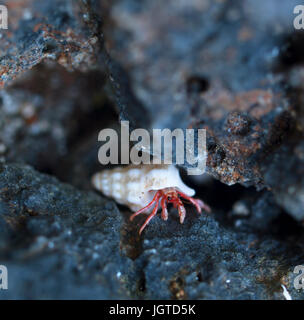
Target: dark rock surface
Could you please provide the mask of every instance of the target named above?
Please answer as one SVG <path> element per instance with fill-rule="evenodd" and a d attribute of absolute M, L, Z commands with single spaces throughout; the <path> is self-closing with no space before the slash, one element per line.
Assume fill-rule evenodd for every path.
<path fill-rule="evenodd" d="M 84 71 L 89 69 L 96 68 L 96 61 L 95 46 L 97 39 L 92 33 L 88 32 L 89 29 L 85 27 L 88 16 L 86 1 L 63 1 L 59 0 L 51 1 L 42 1 L 28 0 L 13 2 L 8 0 L 1 2 L 7 6 L 9 14 L 9 29 L 1 31 L 1 46 L 0 57 L 1 61 L 0 74 L 0 85 L 3 86 L 10 82 L 23 72 L 30 69 L 39 63 L 45 58 L 57 61 L 60 64 L 70 70 L 80 70 Z"/>
<path fill-rule="evenodd" d="M 189 218 L 183 227 L 181 236 L 179 231 L 180 227 L 177 219 L 172 221 L 165 225 L 159 220 L 154 222 L 146 232 L 143 244 L 143 253 L 136 263 L 145 266 L 144 270 L 146 298 L 152 299 L 156 297 L 163 299 L 283 299 L 281 283 L 285 285 L 293 298 L 303 298 L 303 294 L 297 292 L 293 287 L 292 277 L 288 278 L 293 270 L 290 264 L 299 265 L 303 258 L 301 247 L 295 246 L 290 242 L 289 244 L 263 236 L 258 237 L 254 233 L 242 232 L 221 227 L 213 218 L 204 216 L 199 219 Z M 302 242 L 304 237 L 296 239 Z"/>
<path fill-rule="evenodd" d="M 96 120 L 106 111 L 99 108 L 100 101 L 105 101 L 105 97 L 101 89 L 104 83 L 104 74 L 95 70 L 84 74 L 79 72 L 69 73 L 63 68 L 52 62 L 48 62 L 39 65 L 27 72 L 12 85 L 8 88 L 0 92 L 0 144 L 2 148 L 2 153 L 0 147 L 0 156 L 8 161 L 25 162 L 44 172 L 53 172 L 58 166 L 58 161 L 68 155 L 70 145 L 85 139 L 88 131 L 85 125 L 86 118 L 90 126 L 88 129 L 99 128 L 100 123 Z M 78 122 L 82 118 L 83 127 L 79 127 Z M 94 122 L 94 115 L 97 116 Z"/>
<path fill-rule="evenodd" d="M 9 290 L 0 292 L 1 298 L 54 299 L 80 298 L 87 299 L 97 298 L 101 299 L 128 298 L 128 292 L 124 284 L 131 274 L 132 264 L 130 259 L 120 254 L 119 248 L 122 219 L 115 204 L 95 194 L 78 191 L 71 186 L 60 183 L 55 178 L 38 173 L 29 167 L 20 165 L 5 165 L 1 167 L 0 182 L 1 227 L 5 232 L 1 234 L 1 264 L 6 265 L 9 271 Z"/>
<path fill-rule="evenodd" d="M 190 208 L 184 226 L 179 224 L 176 213 L 171 212 L 171 218 L 166 224 L 158 217 L 151 222 L 142 239 L 138 238 L 136 232 L 136 225 L 128 223 L 123 225 L 123 219 L 115 204 L 91 192 L 81 192 L 66 184 L 61 183 L 53 177 L 39 173 L 26 165 L 2 165 L 0 174 L 1 236 L 0 261 L 9 269 L 9 290 L 0 292 L 1 298 L 58 299 L 101 299 L 124 298 L 169 299 L 283 299 L 281 284 L 286 286 L 294 299 L 302 297 L 293 287 L 293 265 L 298 265 L 304 257 L 303 250 L 303 237 L 299 231 L 295 234 L 285 234 L 288 240 L 280 238 L 280 220 L 276 222 L 269 220 L 268 224 L 273 230 L 259 234 L 256 230 L 260 227 L 257 222 L 240 227 L 230 227 L 225 223 L 220 224 L 213 216 L 203 215 L 199 218 Z M 265 215 L 274 202 L 264 200 L 264 207 L 259 210 Z M 258 212 L 257 204 L 251 207 Z"/>
<path fill-rule="evenodd" d="M 303 33 L 294 31 L 292 24 L 295 1 L 286 1 L 278 6 L 276 0 L 258 1 L 211 1 L 183 0 L 179 1 L 87 0 L 25 0 L 17 2 L 3 1 L 9 9 L 9 30 L 0 30 L 0 232 L 0 263 L 9 267 L 9 290 L 0 292 L 0 298 L 63 299 L 284 299 L 282 284 L 294 299 L 304 299 L 304 292 L 293 289 L 294 267 L 304 263 L 303 209 L 304 204 L 303 101 Z M 119 128 L 118 118 L 129 120 L 132 127 L 157 128 L 205 128 L 207 132 L 208 159 L 207 170 L 209 177 L 184 178 L 212 208 L 212 214 L 199 216 L 187 205 L 187 216 L 184 225 L 180 225 L 175 211 L 170 209 L 170 218 L 166 223 L 156 216 L 140 238 L 137 233 L 144 216 L 133 223 L 128 222 L 129 210 L 92 191 L 90 180 L 93 173 L 101 169 L 97 157 L 98 148 L 97 135 L 102 128 Z"/>

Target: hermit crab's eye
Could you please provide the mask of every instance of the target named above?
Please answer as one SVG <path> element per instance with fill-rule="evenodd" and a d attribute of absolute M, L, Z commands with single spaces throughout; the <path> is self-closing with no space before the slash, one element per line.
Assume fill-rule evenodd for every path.
<path fill-rule="evenodd" d="M 171 202 L 172 197 L 170 196 L 167 198 L 169 202 L 170 200 Z"/>

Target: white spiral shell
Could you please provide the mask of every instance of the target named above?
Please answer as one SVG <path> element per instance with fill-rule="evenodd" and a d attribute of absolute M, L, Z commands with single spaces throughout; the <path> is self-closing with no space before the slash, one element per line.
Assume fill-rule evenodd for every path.
<path fill-rule="evenodd" d="M 192 197 L 195 193 L 195 191 L 184 184 L 180 177 L 179 170 L 173 165 L 130 165 L 125 167 L 117 167 L 111 170 L 106 170 L 96 173 L 92 178 L 92 182 L 95 188 L 100 191 L 105 195 L 114 199 L 117 203 L 128 206 L 131 210 L 136 211 L 147 205 L 152 199 L 156 191 L 161 189 L 173 187 Z"/>

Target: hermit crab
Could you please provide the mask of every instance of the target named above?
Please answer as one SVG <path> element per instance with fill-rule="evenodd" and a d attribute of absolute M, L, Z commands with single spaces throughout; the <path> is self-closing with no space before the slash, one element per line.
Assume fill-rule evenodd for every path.
<path fill-rule="evenodd" d="M 168 220 L 168 214 L 167 206 L 170 202 L 174 207 L 178 209 L 180 223 L 183 223 L 186 215 L 186 210 L 183 203 L 186 201 L 194 205 L 200 214 L 202 209 L 211 213 L 210 207 L 201 200 L 192 198 L 196 192 L 184 184 L 180 176 L 179 171 L 174 165 L 132 165 L 124 167 L 117 167 L 111 170 L 105 170 L 95 174 L 92 178 L 92 182 L 95 188 L 100 191 L 105 195 L 112 198 L 120 204 L 128 206 L 133 211 L 137 211 L 129 217 L 131 221 L 140 214 L 146 212 L 150 213 L 146 220 L 138 232 L 140 235 L 150 221 L 156 214 L 160 206 L 162 211 L 161 216 L 163 220 Z"/>

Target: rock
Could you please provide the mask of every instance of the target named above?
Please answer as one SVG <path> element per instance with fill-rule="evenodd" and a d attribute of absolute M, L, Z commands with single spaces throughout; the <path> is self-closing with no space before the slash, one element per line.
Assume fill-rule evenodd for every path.
<path fill-rule="evenodd" d="M 265 184 L 261 170 L 264 156 L 275 150 L 292 125 L 292 108 L 284 95 L 285 85 L 282 81 L 285 73 L 278 71 L 278 66 L 285 45 L 284 40 L 288 32 L 292 32 L 291 25 L 287 22 L 293 9 L 293 1 L 278 9 L 273 0 L 269 4 L 269 16 L 259 14 L 259 9 L 249 1 L 238 1 L 228 6 L 225 2 L 195 1 L 157 1 L 143 1 L 139 3 L 127 0 L 120 0 L 107 6 L 103 1 L 105 42 L 106 48 L 111 58 L 120 65 L 113 74 L 113 81 L 120 87 L 118 103 L 121 107 L 121 117 L 135 123 L 135 127 L 162 128 L 203 128 L 207 130 L 209 156 L 207 164 L 207 172 L 228 185 L 239 183 L 246 185 L 254 185 L 261 189 Z M 145 119 L 135 115 L 145 113 Z M 280 15 L 280 24 L 274 19 Z"/>
<path fill-rule="evenodd" d="M 288 241 L 274 238 L 273 234 L 282 235 L 279 228 L 281 221 L 272 222 L 273 231 L 268 233 L 267 228 L 261 229 L 262 233 L 256 233 L 259 219 L 248 224 L 246 228 L 232 228 L 215 220 L 216 216 L 203 214 L 200 218 L 194 211 L 187 207 L 187 216 L 184 225 L 180 224 L 176 214 L 171 209 L 170 218 L 166 223 L 158 217 L 152 220 L 141 239 L 136 236 L 136 223 L 123 224 L 122 217 L 114 203 L 91 192 L 82 192 L 50 176 L 38 173 L 29 166 L 11 164 L 1 166 L 0 181 L 0 219 L 1 237 L 0 260 L 9 270 L 9 290 L 0 292 L 1 298 L 28 299 L 84 299 L 136 298 L 153 299 L 283 299 L 281 283 L 284 283 L 291 295 L 296 299 L 301 297 L 292 286 L 292 267 L 300 263 L 303 238 L 302 233 L 289 234 Z M 260 216 L 265 215 L 270 208 L 260 203 L 266 200 L 259 200 Z"/>
<path fill-rule="evenodd" d="M 82 73 L 76 71 L 72 73 L 51 62 L 47 62 L 35 67 L 27 72 L 10 86 L 0 92 L 0 147 L 0 156 L 4 161 L 23 162 L 29 164 L 42 171 L 52 173 L 58 170 L 58 163 L 69 154 L 72 148 L 80 143 L 85 137 L 93 134 L 95 142 L 101 124 L 97 119 L 106 112 L 100 102 L 106 100 L 101 89 L 104 84 L 104 74 L 100 71 L 94 71 Z M 78 120 L 81 119 L 83 127 L 79 126 Z"/>
<path fill-rule="evenodd" d="M 301 193 L 280 191 L 280 187 L 271 183 L 281 179 L 280 169 L 274 167 L 276 157 L 282 157 L 279 152 L 290 144 L 290 138 L 295 146 L 291 157 L 297 157 L 295 151 L 303 136 L 303 112 L 300 106 L 303 104 L 301 64 L 303 60 L 299 54 L 302 50 L 303 35 L 292 28 L 290 14 L 297 3 L 292 0 L 287 2 L 279 9 L 274 0 L 268 1 L 267 8 L 261 12 L 259 5 L 253 5 L 252 1 L 238 1 L 228 6 L 225 2 L 195 1 L 154 1 L 143 1 L 139 3 L 127 0 L 120 0 L 109 5 L 102 1 L 104 21 L 105 47 L 115 66 L 109 62 L 109 68 L 112 72 L 112 80 L 117 89 L 118 103 L 121 109 L 121 117 L 132 122 L 134 127 L 155 128 L 203 128 L 207 130 L 207 145 L 208 151 L 207 172 L 220 181 L 229 185 L 240 183 L 245 186 L 254 186 L 259 190 L 266 187 L 273 190 L 279 202 L 288 212 L 299 220 L 304 218 L 301 209 L 303 205 Z M 286 180 L 298 179 L 297 169 L 285 173 L 291 177 Z M 292 183 L 287 186 L 298 191 L 298 185 Z M 145 113 L 145 118 L 136 115 Z M 299 168 L 304 167 L 301 161 Z"/>
<path fill-rule="evenodd" d="M 294 278 L 293 267 L 300 263 L 299 257 L 300 247 L 303 240 L 303 235 L 294 243 L 274 239 L 271 234 L 264 231 L 263 235 L 259 235 L 252 230 L 240 231 L 222 226 L 211 216 L 204 215 L 198 218 L 195 212 L 188 210 L 184 225 L 180 225 L 177 217 L 173 213 L 167 223 L 156 217 L 149 225 L 145 232 L 143 244 L 143 252 L 136 262 L 139 270 L 142 270 L 145 298 L 150 299 L 248 299 L 284 299 L 281 284 L 285 284 L 292 297 L 299 300 L 304 296 L 295 290 L 292 281 L 286 282 L 286 277 Z M 272 228 L 276 228 L 274 223 Z"/>
<path fill-rule="evenodd" d="M 279 7 L 275 0 L 263 1 L 241 0 L 230 3 L 223 1 L 148 1 L 118 0 L 114 2 L 91 0 L 46 0 L 42 2 L 27 0 L 12 6 L 11 1 L 2 1 L 9 8 L 9 31 L 1 30 L 0 75 L 0 167 L 0 262 L 9 268 L 9 290 L 0 292 L 0 299 L 20 298 L 158 299 L 285 299 L 283 288 L 295 299 L 303 299 L 303 293 L 294 289 L 294 267 L 303 263 L 303 179 L 303 65 L 303 33 L 294 31 L 291 19 L 296 0 L 287 1 Z M 184 225 L 179 224 L 175 211 L 170 208 L 170 219 L 165 223 L 158 216 L 154 218 L 141 236 L 137 234 L 142 218 L 129 222 L 130 211 L 91 191 L 90 176 L 101 168 L 97 158 L 98 147 L 97 134 L 102 128 L 119 128 L 118 115 L 124 120 L 130 120 L 130 128 L 179 128 L 206 129 L 208 154 L 207 169 L 208 178 L 182 176 L 211 207 L 212 214 L 199 216 L 188 206 Z"/>
<path fill-rule="evenodd" d="M 26 166 L 13 164 L 1 166 L 0 181 L 0 221 L 1 235 L 1 245 L 0 258 L 1 264 L 7 266 L 9 274 L 9 290 L 0 292 L 1 298 L 28 299 L 98 299 L 125 298 L 129 297 L 124 284 L 130 273 L 125 271 L 132 268 L 132 262 L 126 257 L 121 255 L 119 248 L 122 218 L 115 204 L 91 192 L 81 192 L 68 185 L 62 184 L 53 177 L 41 174 Z"/>
<path fill-rule="evenodd" d="M 284 145 L 276 155 L 269 163 L 269 164 L 265 170 L 265 180 L 272 188 L 276 198 L 276 201 L 296 219 L 303 222 L 304 218 L 303 206 L 304 204 L 304 185 L 302 179 L 301 179 L 304 161 L 303 146 L 304 148 L 303 142 L 299 141 L 295 142 L 290 141 L 290 145 Z"/>
<path fill-rule="evenodd" d="M 65 1 L 58 0 L 41 2 L 31 1 L 26 1 L 18 3 L 18 5 L 11 4 L 9 0 L 2 3 L 7 6 L 9 18 L 9 28 L 6 30 L 1 30 L 1 48 L 0 85 L 3 86 L 9 83 L 23 72 L 30 69 L 45 59 L 52 59 L 70 70 L 80 70 L 85 71 L 94 69 L 97 65 L 96 44 L 98 40 L 92 29 L 88 28 L 87 24 L 93 23 L 90 19 L 89 7 L 85 5 L 85 1 Z M 94 24 L 99 24 L 95 18 Z"/>

